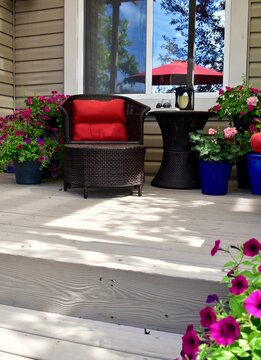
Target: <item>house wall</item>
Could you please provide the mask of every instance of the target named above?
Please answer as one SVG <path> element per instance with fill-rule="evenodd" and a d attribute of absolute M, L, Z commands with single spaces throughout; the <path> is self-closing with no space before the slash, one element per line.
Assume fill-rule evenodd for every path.
<path fill-rule="evenodd" d="M 8 114 L 12 113 L 14 105 L 14 62 L 13 41 L 14 37 L 13 14 L 13 0 L 0 0 L 0 115 L 4 116 Z"/>
<path fill-rule="evenodd" d="M 51 90 L 64 91 L 64 0 L 15 0 L 15 77 L 13 75 L 13 59 L 12 44 L 13 38 L 12 15 L 13 0 L 0 0 L 0 19 L 0 114 L 10 112 L 13 106 L 13 83 L 15 79 L 15 106 L 20 107 L 23 103 L 24 96 L 31 95 L 49 95 Z M 247 74 L 249 80 L 252 85 L 261 88 L 261 0 L 249 0 L 250 9 L 248 58 L 249 64 Z M 153 176 L 159 168 L 162 155 L 162 140 L 159 126 L 153 117 L 147 117 L 144 128 L 144 140 L 147 150 L 145 165 L 145 171 L 148 177 Z"/>
<path fill-rule="evenodd" d="M 15 74 L 16 84 L 15 89 L 16 107 L 20 107 L 23 103 L 23 97 L 30 95 L 49 95 L 53 89 L 63 93 L 64 71 L 63 73 L 64 55 L 64 0 L 27 0 L 25 1 L 19 0 L 15 2 Z"/>
<path fill-rule="evenodd" d="M 249 31 L 249 50 L 248 59 L 249 57 L 248 77 L 250 84 L 256 87 L 261 88 L 261 0 L 250 0 L 250 8 Z"/>

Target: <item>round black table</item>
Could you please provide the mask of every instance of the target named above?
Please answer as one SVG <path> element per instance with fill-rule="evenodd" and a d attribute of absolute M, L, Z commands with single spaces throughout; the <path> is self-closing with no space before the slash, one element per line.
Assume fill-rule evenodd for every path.
<path fill-rule="evenodd" d="M 160 168 L 150 185 L 164 188 L 174 188 L 187 189 L 200 188 L 200 178 L 198 157 L 195 152 L 191 150 L 191 146 L 188 133 L 203 129 L 208 119 L 213 114 L 207 111 L 182 110 L 166 109 L 154 109 L 148 113 L 155 116 L 161 130 L 163 141 L 163 156 Z"/>

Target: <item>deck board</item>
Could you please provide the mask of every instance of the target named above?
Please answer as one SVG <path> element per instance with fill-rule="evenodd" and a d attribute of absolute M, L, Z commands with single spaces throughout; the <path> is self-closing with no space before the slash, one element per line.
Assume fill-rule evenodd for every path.
<path fill-rule="evenodd" d="M 85 359 L 96 360 L 104 359 L 115 360 L 121 359 L 138 360 L 169 360 L 180 346 L 180 336 L 173 334 L 155 331 L 151 331 L 149 335 L 144 335 L 144 329 L 133 328 L 125 326 L 121 326 L 94 321 L 74 318 L 60 315 L 0 305 L 0 360 L 1 358 L 1 352 L 22 356 L 30 359 L 45 360 L 81 360 Z M 9 360 L 8 357 L 3 360 Z"/>

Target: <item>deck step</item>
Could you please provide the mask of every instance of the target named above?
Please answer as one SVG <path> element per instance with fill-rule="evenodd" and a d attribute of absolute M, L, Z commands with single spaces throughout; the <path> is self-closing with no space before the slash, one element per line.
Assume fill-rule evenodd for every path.
<path fill-rule="evenodd" d="M 145 334 L 144 329 L 139 328 L 135 328 L 82 319 L 8 306 L 0 305 L 0 360 L 22 360 L 26 359 L 49 360 L 99 360 L 103 359 L 110 360 L 121 360 L 125 359 L 132 360 L 169 360 L 180 353 L 181 336 L 172 333 L 160 332 L 151 330 L 149 334 Z"/>
<path fill-rule="evenodd" d="M 196 189 L 189 190 L 161 189 L 145 184 L 143 197 L 131 196 L 129 189 L 109 189 L 90 192 L 88 200 L 83 198 L 81 189 L 68 192 L 63 191 L 61 181 L 46 181 L 39 185 L 25 186 L 14 184 L 13 174 L 0 174 L 1 189 L 0 216 L 0 304 L 121 325 L 182 334 L 190 323 L 199 324 L 199 311 L 204 306 L 207 294 L 227 295 L 227 288 L 219 283 L 224 274 L 221 270 L 223 264 L 230 259 L 226 253 L 211 257 L 210 252 L 216 239 L 221 239 L 224 248 L 231 244 L 235 244 L 260 235 L 260 225 L 261 203 L 259 198 L 247 192 L 241 193 L 232 192 L 225 196 L 206 196 Z"/>

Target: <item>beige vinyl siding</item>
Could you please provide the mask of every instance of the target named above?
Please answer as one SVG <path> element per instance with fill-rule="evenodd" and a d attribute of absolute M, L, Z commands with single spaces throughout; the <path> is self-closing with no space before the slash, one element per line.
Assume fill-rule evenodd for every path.
<path fill-rule="evenodd" d="M 64 0 L 29 0 L 25 1 L 19 0 L 15 2 L 15 46 L 16 50 L 15 55 L 15 71 L 16 87 L 15 91 L 16 101 L 16 107 L 20 107 L 23 103 L 24 97 L 30 95 L 49 95 L 53 89 L 63 93 L 64 85 L 64 24 Z"/>
<path fill-rule="evenodd" d="M 250 84 L 256 87 L 261 88 L 261 0 L 250 0 L 250 8 L 249 31 L 249 58 L 248 77 Z"/>
<path fill-rule="evenodd" d="M 0 116 L 4 116 L 13 112 L 14 106 L 14 63 L 13 38 L 14 34 L 13 17 L 13 0 L 0 0 Z"/>

